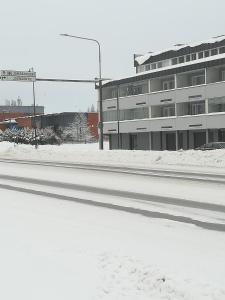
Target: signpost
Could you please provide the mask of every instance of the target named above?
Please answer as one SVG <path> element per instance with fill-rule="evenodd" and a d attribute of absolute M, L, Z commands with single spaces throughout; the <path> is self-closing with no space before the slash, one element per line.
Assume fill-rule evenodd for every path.
<path fill-rule="evenodd" d="M 36 72 L 30 71 L 24 71 L 6 70 L 1 70 L 0 73 L 0 80 L 3 81 L 17 81 L 28 82 L 32 82 L 36 81 Z"/>

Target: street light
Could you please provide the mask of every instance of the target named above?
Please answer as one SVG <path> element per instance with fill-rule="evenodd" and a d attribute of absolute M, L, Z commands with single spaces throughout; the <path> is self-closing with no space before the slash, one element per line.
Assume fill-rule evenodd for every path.
<path fill-rule="evenodd" d="M 99 127 L 100 131 L 99 142 L 99 149 L 102 150 L 103 150 L 103 116 L 102 97 L 102 80 L 101 61 L 101 47 L 99 41 L 95 39 L 80 36 L 76 36 L 67 34 L 60 34 L 61 36 L 73 38 L 85 40 L 91 41 L 97 43 L 98 47 L 98 51 L 99 53 L 98 57 L 99 65 L 99 79 L 98 77 L 99 85 Z"/>

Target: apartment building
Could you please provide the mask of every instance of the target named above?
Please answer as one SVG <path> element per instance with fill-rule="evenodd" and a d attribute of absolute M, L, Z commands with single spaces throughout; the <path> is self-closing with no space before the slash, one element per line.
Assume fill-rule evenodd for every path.
<path fill-rule="evenodd" d="M 188 45 L 184 44 L 178 44 L 166 50 L 134 56 L 134 66 L 137 73 L 133 76 L 108 82 L 103 85 L 103 125 L 104 135 L 109 135 L 110 149 L 168 150 L 193 149 L 205 143 L 219 141 L 225 141 L 225 35 L 209 39 L 209 40 Z"/>

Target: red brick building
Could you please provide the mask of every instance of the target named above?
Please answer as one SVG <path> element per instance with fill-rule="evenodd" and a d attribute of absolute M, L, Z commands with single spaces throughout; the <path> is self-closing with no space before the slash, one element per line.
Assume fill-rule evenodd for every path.
<path fill-rule="evenodd" d="M 99 120 L 98 117 L 98 113 L 96 112 L 89 112 L 88 114 L 87 112 L 88 127 L 89 125 L 91 135 L 94 137 L 98 138 L 98 124 Z"/>

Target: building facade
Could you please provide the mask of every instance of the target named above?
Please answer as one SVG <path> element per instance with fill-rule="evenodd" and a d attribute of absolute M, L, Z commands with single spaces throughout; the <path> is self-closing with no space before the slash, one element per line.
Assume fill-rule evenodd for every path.
<path fill-rule="evenodd" d="M 34 106 L 14 105 L 0 105 L 0 114 L 3 115 L 10 114 L 19 113 L 24 116 L 29 116 L 34 114 Z M 36 105 L 35 108 L 36 114 L 41 115 L 39 114 L 44 114 L 44 106 L 42 106 Z"/>
<path fill-rule="evenodd" d="M 165 150 L 192 149 L 209 142 L 225 141 L 225 36 L 219 36 L 206 41 L 188 45 L 179 44 L 163 51 L 134 56 L 134 65 L 137 73 L 133 76 L 108 82 L 104 84 L 102 92 L 103 100 L 103 125 L 104 135 L 109 135 L 110 149 Z"/>

